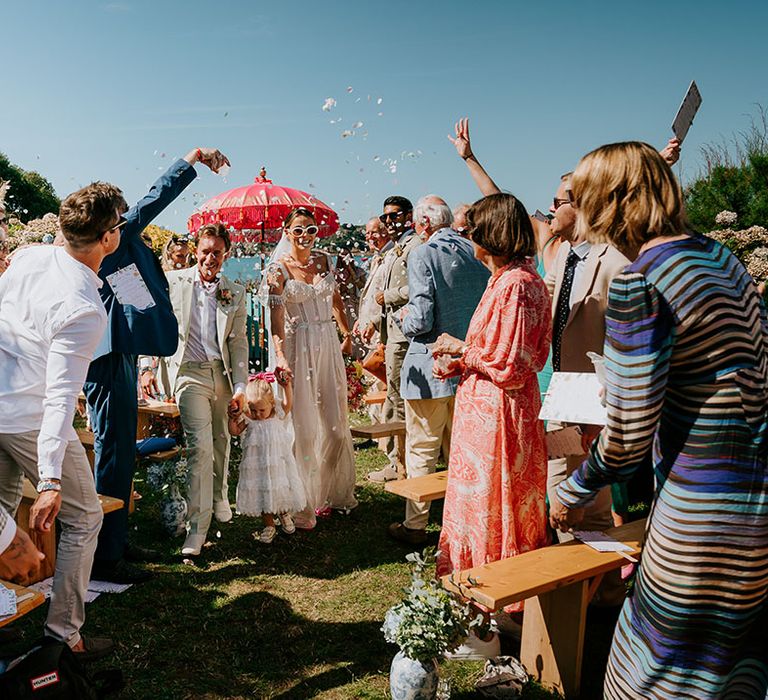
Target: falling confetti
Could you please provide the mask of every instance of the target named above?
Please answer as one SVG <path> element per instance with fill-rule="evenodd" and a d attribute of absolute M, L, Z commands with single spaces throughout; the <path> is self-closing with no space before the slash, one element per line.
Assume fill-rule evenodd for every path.
<path fill-rule="evenodd" d="M 224 113 L 224 114 L 225 119 L 228 115 L 228 111 Z"/>
<path fill-rule="evenodd" d="M 381 117 L 383 116 L 383 112 L 378 112 L 378 116 Z"/>
<path fill-rule="evenodd" d="M 380 156 L 377 155 L 373 157 L 374 162 L 378 162 L 380 160 Z"/>
<path fill-rule="evenodd" d="M 346 91 L 348 94 L 353 92 L 354 88 L 352 86 L 348 86 L 346 89 Z"/>
<path fill-rule="evenodd" d="M 379 97 L 377 100 L 377 105 L 381 105 L 383 101 L 383 98 Z"/>
<path fill-rule="evenodd" d="M 352 127 L 354 129 L 358 129 L 362 127 L 363 126 L 363 122 L 362 121 L 358 121 L 354 123 Z"/>
<path fill-rule="evenodd" d="M 341 132 L 341 136 L 342 138 L 346 138 L 354 135 L 354 132 L 350 130 L 345 130 Z"/>
<path fill-rule="evenodd" d="M 322 107 L 322 111 L 329 112 L 337 104 L 335 99 L 331 97 L 326 98 Z"/>

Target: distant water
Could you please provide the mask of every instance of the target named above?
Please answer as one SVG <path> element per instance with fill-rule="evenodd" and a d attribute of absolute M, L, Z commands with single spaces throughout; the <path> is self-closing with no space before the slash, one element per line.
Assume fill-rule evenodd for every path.
<path fill-rule="evenodd" d="M 250 281 L 258 282 L 260 280 L 259 265 L 259 258 L 255 256 L 254 257 L 246 256 L 247 257 L 231 258 L 225 261 L 223 268 L 223 274 L 230 279 L 243 282 Z M 355 258 L 356 265 L 367 268 L 367 256 L 361 256 L 357 255 Z"/>

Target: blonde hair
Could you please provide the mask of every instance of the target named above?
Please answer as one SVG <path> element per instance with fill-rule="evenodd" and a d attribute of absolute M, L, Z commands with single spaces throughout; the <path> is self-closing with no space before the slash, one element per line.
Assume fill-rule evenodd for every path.
<path fill-rule="evenodd" d="M 188 240 L 173 235 L 167 240 L 163 247 L 161 257 L 161 264 L 164 271 L 170 271 L 177 269 L 171 259 L 171 255 L 177 247 L 183 247 L 187 250 L 186 257 L 186 263 L 185 267 L 190 267 L 195 263 L 195 258 Z"/>
<path fill-rule="evenodd" d="M 275 403 L 275 396 L 269 383 L 263 379 L 253 378 L 248 381 L 245 390 L 245 396 L 247 404 L 256 403 L 263 401 L 272 406 L 274 413 Z"/>
<path fill-rule="evenodd" d="M 655 237 L 675 235 L 687 232 L 689 227 L 685 213 L 681 189 L 670 167 L 652 146 L 641 142 L 622 142 L 602 146 L 582 158 L 571 178 L 571 187 L 578 215 L 578 226 L 585 228 L 586 237 L 593 242 L 609 242 L 621 251 L 636 251 L 647 241 Z"/>

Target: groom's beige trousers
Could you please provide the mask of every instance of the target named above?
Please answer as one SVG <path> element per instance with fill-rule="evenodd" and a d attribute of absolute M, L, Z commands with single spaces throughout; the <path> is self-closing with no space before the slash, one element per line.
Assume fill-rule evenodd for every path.
<path fill-rule="evenodd" d="M 187 447 L 188 476 L 187 483 L 188 524 L 187 534 L 205 536 L 210 525 L 214 506 L 220 502 L 228 503 L 228 463 L 230 443 L 227 410 L 232 391 L 224 372 L 224 364 L 220 361 L 205 362 L 183 362 L 177 376 L 175 393 Z"/>
<path fill-rule="evenodd" d="M 406 465 L 408 479 L 433 473 L 442 451 L 445 462 L 448 464 L 455 397 L 450 396 L 441 398 L 405 400 L 406 446 Z M 406 499 L 404 527 L 421 530 L 425 529 L 428 522 L 430 503 L 421 503 Z"/>

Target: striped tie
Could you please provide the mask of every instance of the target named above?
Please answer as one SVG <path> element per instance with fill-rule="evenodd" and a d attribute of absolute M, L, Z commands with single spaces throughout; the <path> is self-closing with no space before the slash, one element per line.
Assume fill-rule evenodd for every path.
<path fill-rule="evenodd" d="M 572 249 L 568 255 L 565 265 L 563 279 L 558 297 L 553 328 L 552 348 L 553 354 L 553 367 L 554 371 L 560 371 L 561 345 L 562 334 L 567 323 L 570 311 L 570 297 L 576 266 L 580 258 Z"/>

